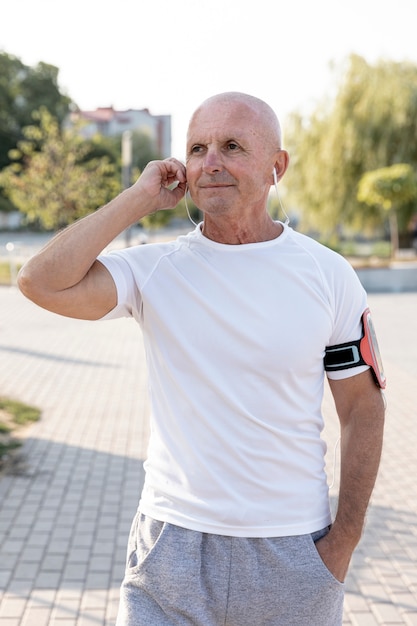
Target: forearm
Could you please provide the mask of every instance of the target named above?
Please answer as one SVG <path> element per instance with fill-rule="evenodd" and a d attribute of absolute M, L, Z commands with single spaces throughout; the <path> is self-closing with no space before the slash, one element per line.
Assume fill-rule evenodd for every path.
<path fill-rule="evenodd" d="M 365 372 L 346 381 L 330 381 L 341 425 L 341 468 L 338 504 L 335 518 L 329 533 L 317 543 L 317 548 L 323 560 L 329 569 L 338 580 L 343 581 L 347 573 L 352 554 L 361 537 L 369 502 L 375 483 L 379 467 L 382 447 L 385 409 L 382 394 L 373 382 L 370 372 Z"/>
<path fill-rule="evenodd" d="M 383 438 L 384 412 L 383 398 L 380 392 L 376 391 L 365 407 L 359 407 L 355 410 L 346 423 L 341 425 L 341 469 L 338 505 L 334 525 L 335 529 L 345 538 L 346 542 L 355 546 L 360 539 L 370 498 L 374 487 L 380 462 Z"/>
<path fill-rule="evenodd" d="M 132 191 L 129 189 L 123 192 L 108 204 L 85 218 L 76 222 L 59 233 L 37 254 L 26 263 L 19 274 L 19 285 L 23 292 L 29 295 L 32 288 L 40 288 L 56 291 L 64 290 L 78 283 L 87 273 L 102 250 L 119 234 L 146 214 L 147 209 L 145 204 L 141 207 L 137 207 L 137 202 L 133 202 Z"/>

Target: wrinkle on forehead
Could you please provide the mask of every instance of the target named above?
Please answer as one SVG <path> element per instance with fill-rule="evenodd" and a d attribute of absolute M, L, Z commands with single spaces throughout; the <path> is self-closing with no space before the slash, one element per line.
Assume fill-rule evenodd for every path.
<path fill-rule="evenodd" d="M 229 112 L 231 127 L 239 122 L 237 115 L 239 111 L 243 119 L 250 120 L 253 125 L 251 129 L 254 134 L 264 135 L 266 140 L 276 149 L 281 148 L 281 130 L 278 118 L 272 108 L 264 101 L 251 95 L 239 92 L 225 92 L 211 97 L 204 101 L 197 109 L 191 118 L 189 126 L 188 136 L 189 138 L 191 129 L 195 130 L 196 126 L 202 128 L 209 125 L 215 125 L 215 115 L 221 115 L 224 120 Z M 207 114 L 207 118 L 203 119 L 205 114 Z"/>

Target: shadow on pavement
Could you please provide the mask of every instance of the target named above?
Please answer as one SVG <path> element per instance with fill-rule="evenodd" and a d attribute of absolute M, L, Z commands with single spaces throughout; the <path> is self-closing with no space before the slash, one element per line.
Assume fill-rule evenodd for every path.
<path fill-rule="evenodd" d="M 88 623 L 113 624 L 118 600 L 118 589 L 123 576 L 126 548 L 130 525 L 137 507 L 143 480 L 142 460 L 35 438 L 29 438 L 14 461 L 0 477 L 0 588 L 4 590 L 3 605 L 7 607 L 7 598 L 27 599 L 25 618 L 31 624 L 43 623 L 37 616 L 36 610 L 75 619 L 78 615 L 90 618 Z"/>

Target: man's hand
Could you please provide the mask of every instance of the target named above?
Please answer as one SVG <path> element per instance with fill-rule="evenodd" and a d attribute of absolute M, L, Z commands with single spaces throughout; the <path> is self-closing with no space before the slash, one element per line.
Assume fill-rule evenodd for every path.
<path fill-rule="evenodd" d="M 174 158 L 157 161 L 152 161 L 146 166 L 141 175 L 136 182 L 131 188 L 131 192 L 137 199 L 139 205 L 149 204 L 150 213 L 160 210 L 171 209 L 175 207 L 184 195 L 186 190 L 186 169 L 184 164 Z"/>
<path fill-rule="evenodd" d="M 339 582 L 344 582 L 355 545 L 347 545 L 344 541 L 337 537 L 337 532 L 332 528 L 327 535 L 318 540 L 315 544 L 317 550 L 323 562 L 327 568 Z"/>

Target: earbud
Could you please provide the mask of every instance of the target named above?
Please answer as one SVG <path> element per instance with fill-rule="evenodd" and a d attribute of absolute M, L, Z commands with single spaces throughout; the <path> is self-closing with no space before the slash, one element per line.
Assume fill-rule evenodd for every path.
<path fill-rule="evenodd" d="M 288 216 L 286 213 L 281 201 L 278 188 L 278 178 L 279 180 L 277 173 L 276 168 L 274 168 L 272 173 L 276 192 L 281 209 L 285 216 L 286 220 L 285 219 L 285 224 L 288 225 L 290 221 Z"/>

